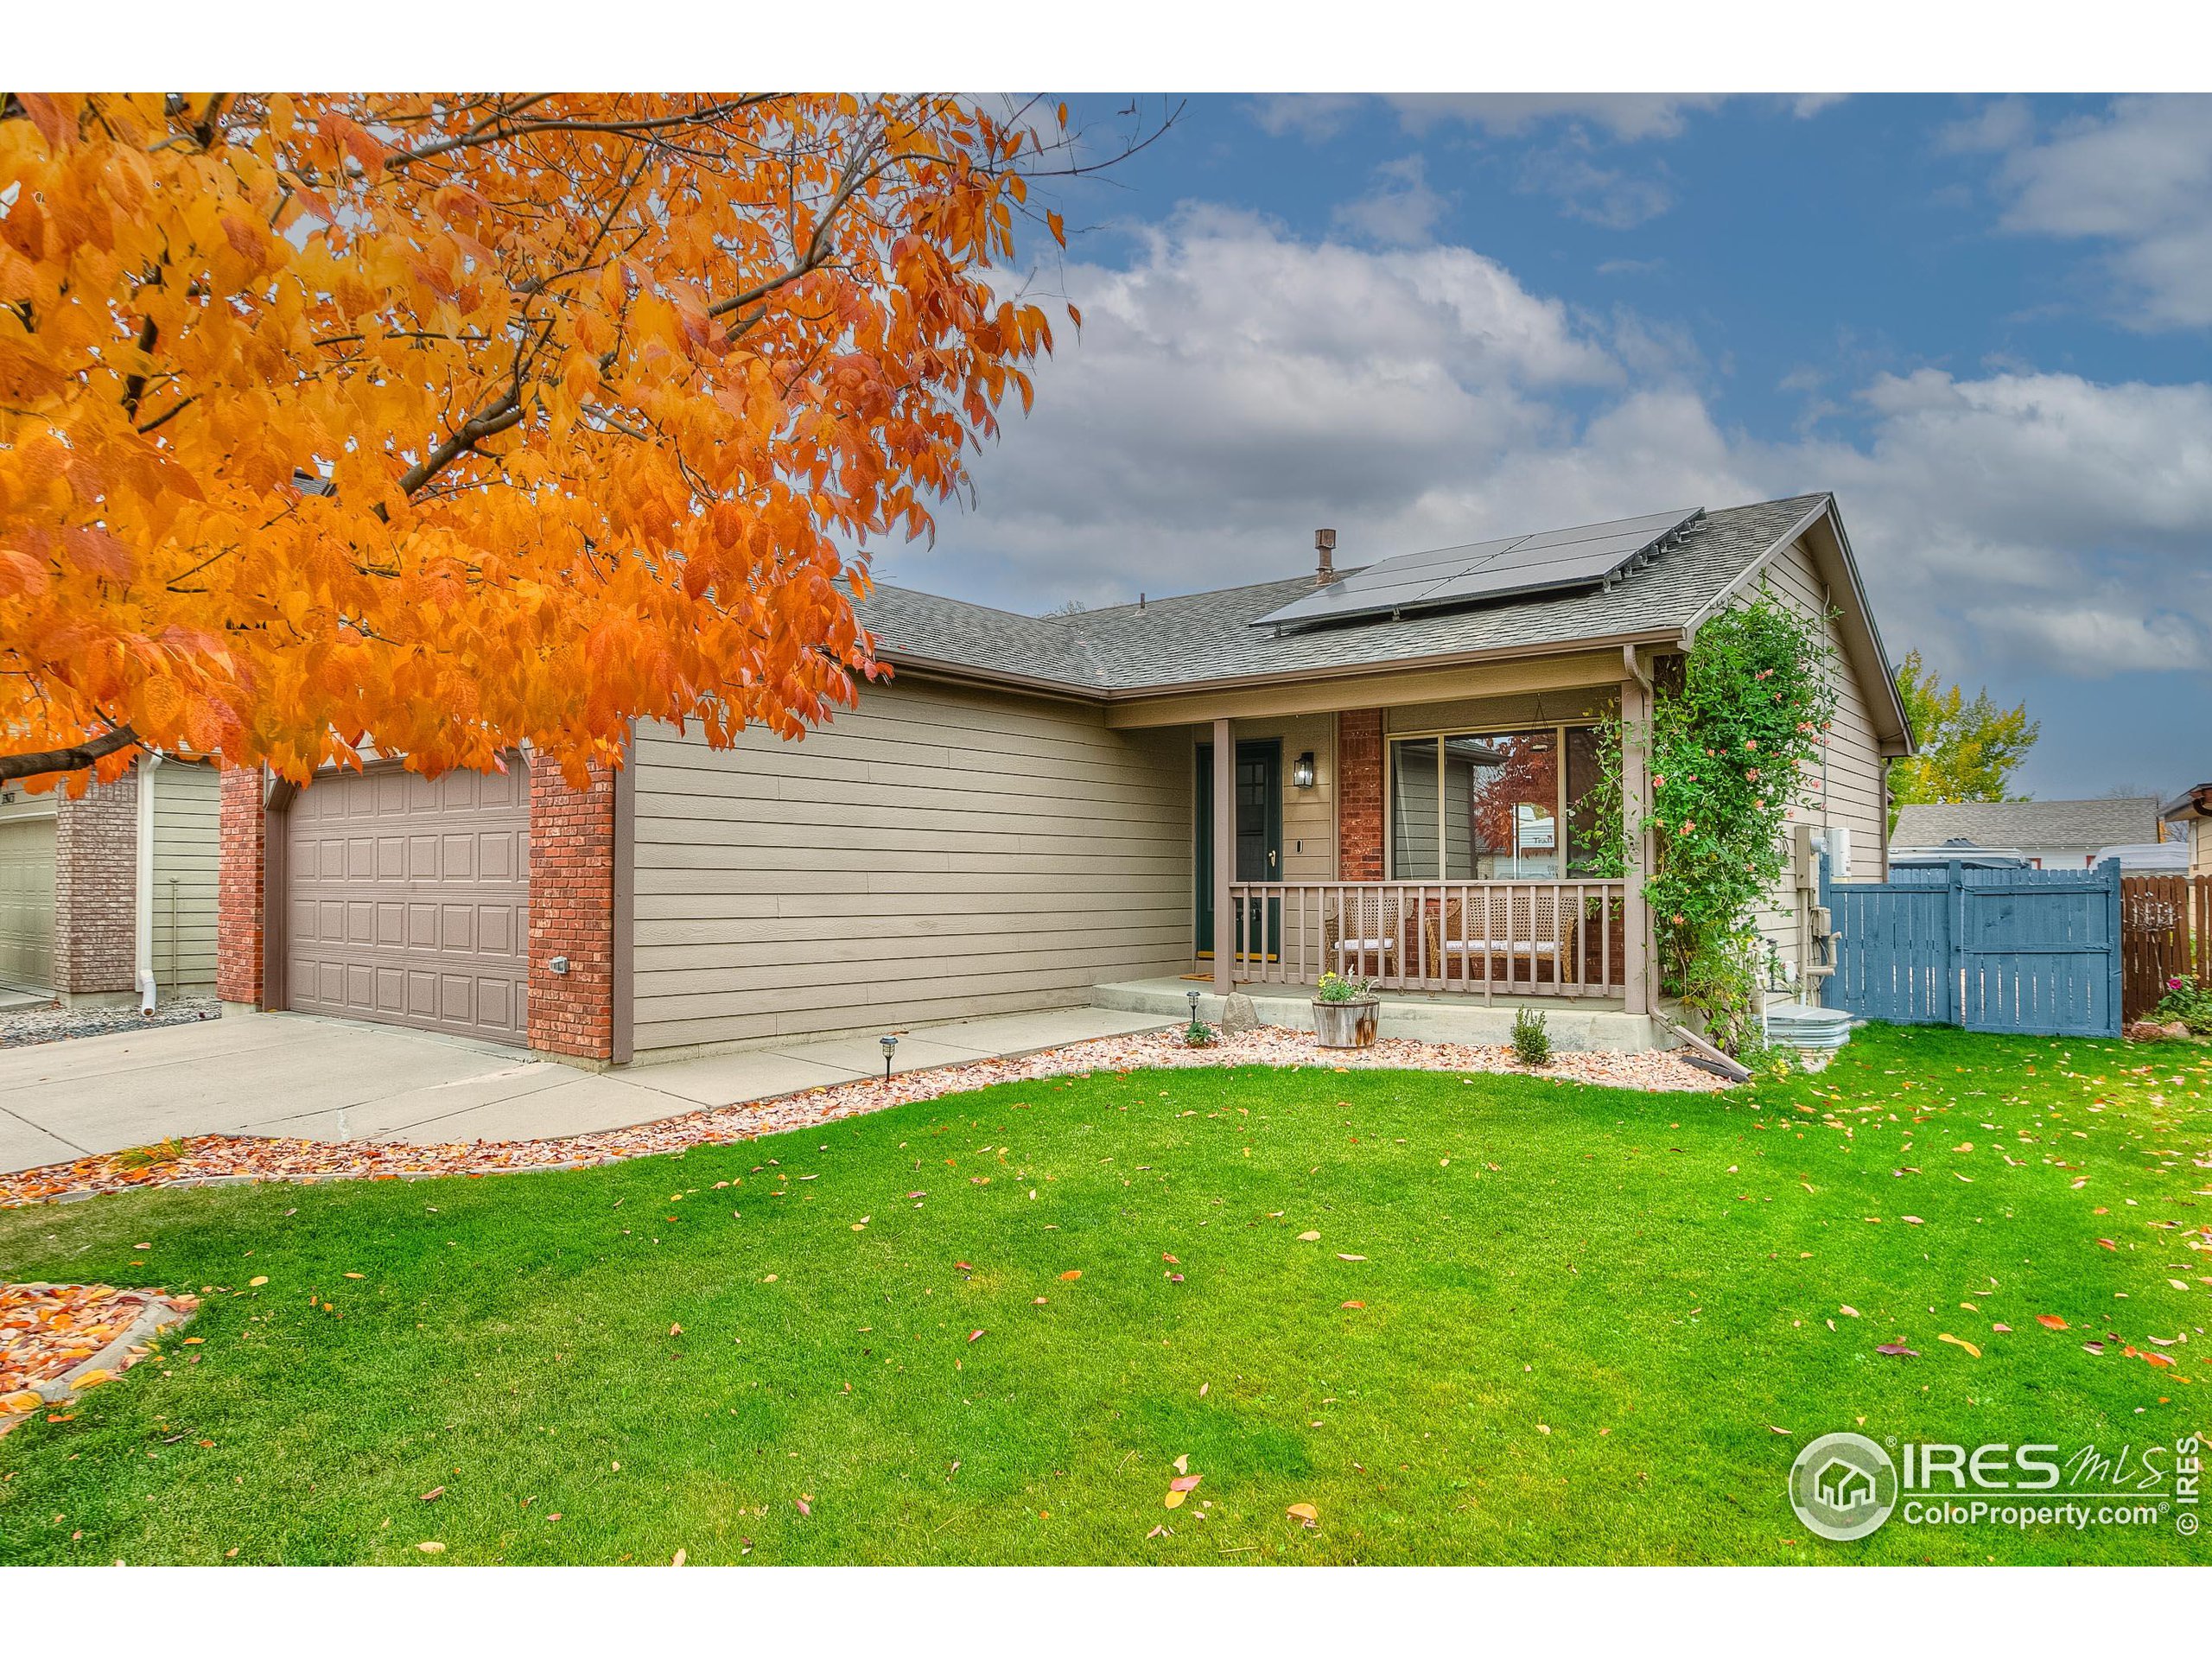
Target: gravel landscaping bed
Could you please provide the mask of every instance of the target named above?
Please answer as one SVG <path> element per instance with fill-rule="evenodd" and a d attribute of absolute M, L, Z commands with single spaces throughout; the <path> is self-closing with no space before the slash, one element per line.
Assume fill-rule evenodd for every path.
<path fill-rule="evenodd" d="M 741 1141 L 999 1084 L 1098 1071 L 1257 1065 L 1341 1071 L 1384 1069 L 1522 1075 L 1650 1091 L 1713 1092 L 1727 1085 L 1674 1055 L 1561 1052 L 1540 1072 L 1521 1065 L 1510 1047 L 1384 1039 L 1363 1051 L 1324 1050 L 1309 1033 L 1266 1027 L 1196 1049 L 1185 1045 L 1179 1029 L 1095 1039 L 1020 1058 L 978 1061 L 701 1111 L 635 1127 L 561 1139 L 427 1145 L 205 1136 L 0 1176 L 0 1207 L 80 1198 L 143 1186 L 488 1174 L 576 1167 Z"/>
<path fill-rule="evenodd" d="M 0 1284 L 0 1435 L 39 1409 L 64 1405 L 79 1391 L 105 1382 L 155 1351 L 150 1341 L 161 1329 L 189 1318 L 198 1305 L 196 1298 L 98 1284 Z"/>
<path fill-rule="evenodd" d="M 0 1049 L 188 1023 L 219 1017 L 219 1003 L 213 998 L 186 998 L 163 1003 L 152 1014 L 143 1014 L 132 1005 L 66 1009 L 55 1002 L 0 1014 Z"/>

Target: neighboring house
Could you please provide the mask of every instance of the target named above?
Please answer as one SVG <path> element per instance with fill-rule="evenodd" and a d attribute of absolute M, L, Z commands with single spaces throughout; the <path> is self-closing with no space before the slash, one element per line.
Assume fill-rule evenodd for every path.
<path fill-rule="evenodd" d="M 804 1034 L 893 1030 L 932 1020 L 1087 1003 L 1104 983 L 1184 976 L 1220 989 L 1262 979 L 1308 984 L 1325 967 L 1365 968 L 1395 987 L 1532 997 L 1582 991 L 1640 1014 L 1652 996 L 1641 887 L 1590 873 L 1597 721 L 1618 710 L 1633 734 L 1648 722 L 1650 676 L 1710 616 L 1765 587 L 1832 622 L 1840 702 L 1822 785 L 1808 783 L 1801 820 L 1853 831 L 1851 875 L 1880 875 L 1886 760 L 1910 752 L 1910 734 L 1833 499 L 1818 494 L 1696 515 L 1671 513 L 1338 573 L 1329 566 L 1286 580 L 1045 619 L 880 585 L 857 607 L 893 677 L 798 743 L 754 730 L 726 751 L 657 724 L 637 730 L 631 766 L 577 793 L 550 766 L 424 780 L 391 766 L 326 775 L 303 791 L 240 773 L 224 780 L 223 996 L 229 1002 L 376 1019 L 490 1039 L 591 1063 L 673 1057 Z M 1761 923 L 1791 962 L 1808 961 L 1810 892 L 1791 881 Z M 1632 803 L 1645 791 L 1643 752 L 1632 741 L 1624 780 Z"/>
<path fill-rule="evenodd" d="M 2103 848 L 2126 843 L 2153 842 L 2159 839 L 2159 809 L 2155 797 L 1945 804 L 1916 804 L 1901 806 L 1891 839 L 1892 863 L 1902 855 L 1929 852 L 1957 839 L 1984 849 L 2015 852 L 2035 868 L 2081 869 L 2093 867 Z"/>
<path fill-rule="evenodd" d="M 212 766 L 146 756 L 115 781 L 70 801 L 60 791 L 29 796 L 16 784 L 0 788 L 0 990 L 49 994 L 67 1004 L 137 1001 L 143 974 L 152 973 L 160 996 L 209 993 L 215 982 L 219 785 Z"/>
<path fill-rule="evenodd" d="M 2212 876 L 2212 783 L 2203 783 L 2189 789 L 2158 809 L 2161 822 L 2179 824 L 2188 838 L 2190 852 L 2189 872 L 2193 875 Z"/>

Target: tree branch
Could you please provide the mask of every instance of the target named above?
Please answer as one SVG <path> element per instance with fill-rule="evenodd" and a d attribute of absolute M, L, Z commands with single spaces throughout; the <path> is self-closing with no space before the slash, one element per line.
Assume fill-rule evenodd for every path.
<path fill-rule="evenodd" d="M 75 747 L 22 754 L 0 754 L 0 782 L 86 769 L 108 756 L 138 745 L 141 739 L 129 726 L 123 726 Z"/>

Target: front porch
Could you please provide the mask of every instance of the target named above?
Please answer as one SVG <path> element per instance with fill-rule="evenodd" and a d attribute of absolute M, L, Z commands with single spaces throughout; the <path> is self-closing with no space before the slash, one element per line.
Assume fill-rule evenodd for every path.
<path fill-rule="evenodd" d="M 1486 1033 L 1520 1004 L 1637 1020 L 1646 1033 L 1655 1000 L 1649 923 L 1642 888 L 1649 848 L 1631 845 L 1626 871 L 1611 872 L 1601 799 L 1616 777 L 1622 817 L 1638 823 L 1646 798 L 1652 667 L 1644 648 L 1625 644 L 1612 650 L 1481 663 L 1448 672 L 1393 673 L 1188 698 L 1109 715 L 1115 725 L 1181 723 L 1190 734 L 1192 790 L 1192 978 L 1217 999 L 1240 988 L 1301 1011 L 1325 972 L 1370 980 L 1418 1020 L 1423 1009 L 1470 1006 L 1497 1014 L 1465 1027 Z"/>

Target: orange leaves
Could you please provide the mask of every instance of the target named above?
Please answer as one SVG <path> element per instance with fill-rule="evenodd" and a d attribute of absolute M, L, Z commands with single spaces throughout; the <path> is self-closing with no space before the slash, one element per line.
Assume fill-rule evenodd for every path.
<path fill-rule="evenodd" d="M 742 104 L 707 95 L 239 95 L 169 108 L 159 96 L 30 96 L 25 121 L 0 124 L 0 172 L 17 190 L 0 231 L 0 300 L 29 302 L 0 332 L 0 758 L 77 743 L 120 721 L 151 744 L 302 775 L 368 737 L 425 772 L 485 765 L 527 740 L 571 773 L 617 753 L 632 717 L 695 721 L 717 743 L 755 723 L 789 734 L 846 705 L 875 667 L 845 594 L 866 582 L 843 550 L 870 536 L 929 533 L 931 505 L 963 486 L 966 453 L 1010 396 L 1027 406 L 1050 332 L 1038 307 L 1001 302 L 992 283 L 1031 144 L 957 99 L 797 97 Z"/>

